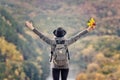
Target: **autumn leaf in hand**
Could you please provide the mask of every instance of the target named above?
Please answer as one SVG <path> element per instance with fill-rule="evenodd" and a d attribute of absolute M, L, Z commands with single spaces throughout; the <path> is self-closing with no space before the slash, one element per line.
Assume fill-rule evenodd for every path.
<path fill-rule="evenodd" d="M 90 19 L 87 24 L 87 26 L 94 29 L 96 25 L 95 19 L 94 18 L 90 18 Z"/>

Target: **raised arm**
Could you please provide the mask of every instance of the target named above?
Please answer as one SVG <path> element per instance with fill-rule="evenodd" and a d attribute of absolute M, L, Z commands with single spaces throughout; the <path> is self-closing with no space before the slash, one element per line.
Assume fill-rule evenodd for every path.
<path fill-rule="evenodd" d="M 87 33 L 92 30 L 94 30 L 94 29 L 96 25 L 94 18 L 91 18 L 88 22 L 87 24 L 88 28 L 87 29 L 80 32 L 68 40 L 67 43 L 69 45 L 77 41 L 81 36 L 86 34 Z"/>
<path fill-rule="evenodd" d="M 42 33 L 35 29 L 32 23 L 33 22 L 26 21 L 25 23 L 26 27 L 27 27 L 40 37 L 40 39 L 41 39 L 47 43 L 47 44 L 52 45 L 52 40 L 42 34 Z"/>
<path fill-rule="evenodd" d="M 72 38 L 68 39 L 67 44 L 69 45 L 77 41 L 78 39 L 79 41 L 79 38 L 89 32 L 87 29 L 85 30 L 84 30 L 80 32 L 74 36 Z"/>

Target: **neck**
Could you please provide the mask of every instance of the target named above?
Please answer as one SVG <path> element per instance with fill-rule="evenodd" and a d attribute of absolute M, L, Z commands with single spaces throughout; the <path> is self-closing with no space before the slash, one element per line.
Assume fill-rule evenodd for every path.
<path fill-rule="evenodd" d="M 55 39 L 64 39 L 64 37 L 55 37 Z"/>

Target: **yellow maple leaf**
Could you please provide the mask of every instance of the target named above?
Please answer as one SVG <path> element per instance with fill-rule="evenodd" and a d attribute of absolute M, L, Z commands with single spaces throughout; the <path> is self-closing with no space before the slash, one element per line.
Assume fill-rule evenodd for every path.
<path fill-rule="evenodd" d="M 87 24 L 88 27 L 94 28 L 96 24 L 95 19 L 94 18 L 90 18 L 90 19 Z"/>

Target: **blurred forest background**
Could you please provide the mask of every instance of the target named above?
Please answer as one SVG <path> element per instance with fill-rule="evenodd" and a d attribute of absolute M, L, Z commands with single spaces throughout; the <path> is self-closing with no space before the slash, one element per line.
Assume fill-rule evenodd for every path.
<path fill-rule="evenodd" d="M 58 27 L 62 27 L 67 30 L 67 34 L 66 38 L 69 38 L 74 35 L 80 31 L 84 30 L 86 28 L 86 24 L 90 17 L 94 17 L 95 18 L 97 23 L 96 28 L 96 29 L 88 34 L 84 37 L 83 37 L 78 41 L 74 44 L 69 47 L 71 56 L 70 67 L 71 71 L 70 72 L 70 77 L 72 77 L 77 80 L 120 80 L 120 24 L 120 0 L 0 0 L 0 80 L 46 80 L 49 75 L 50 71 L 50 65 L 49 60 L 50 48 L 47 44 L 40 40 L 38 36 L 36 36 L 33 32 L 26 28 L 24 24 L 26 20 L 32 20 L 36 28 L 50 38 L 54 39 L 52 31 Z"/>

